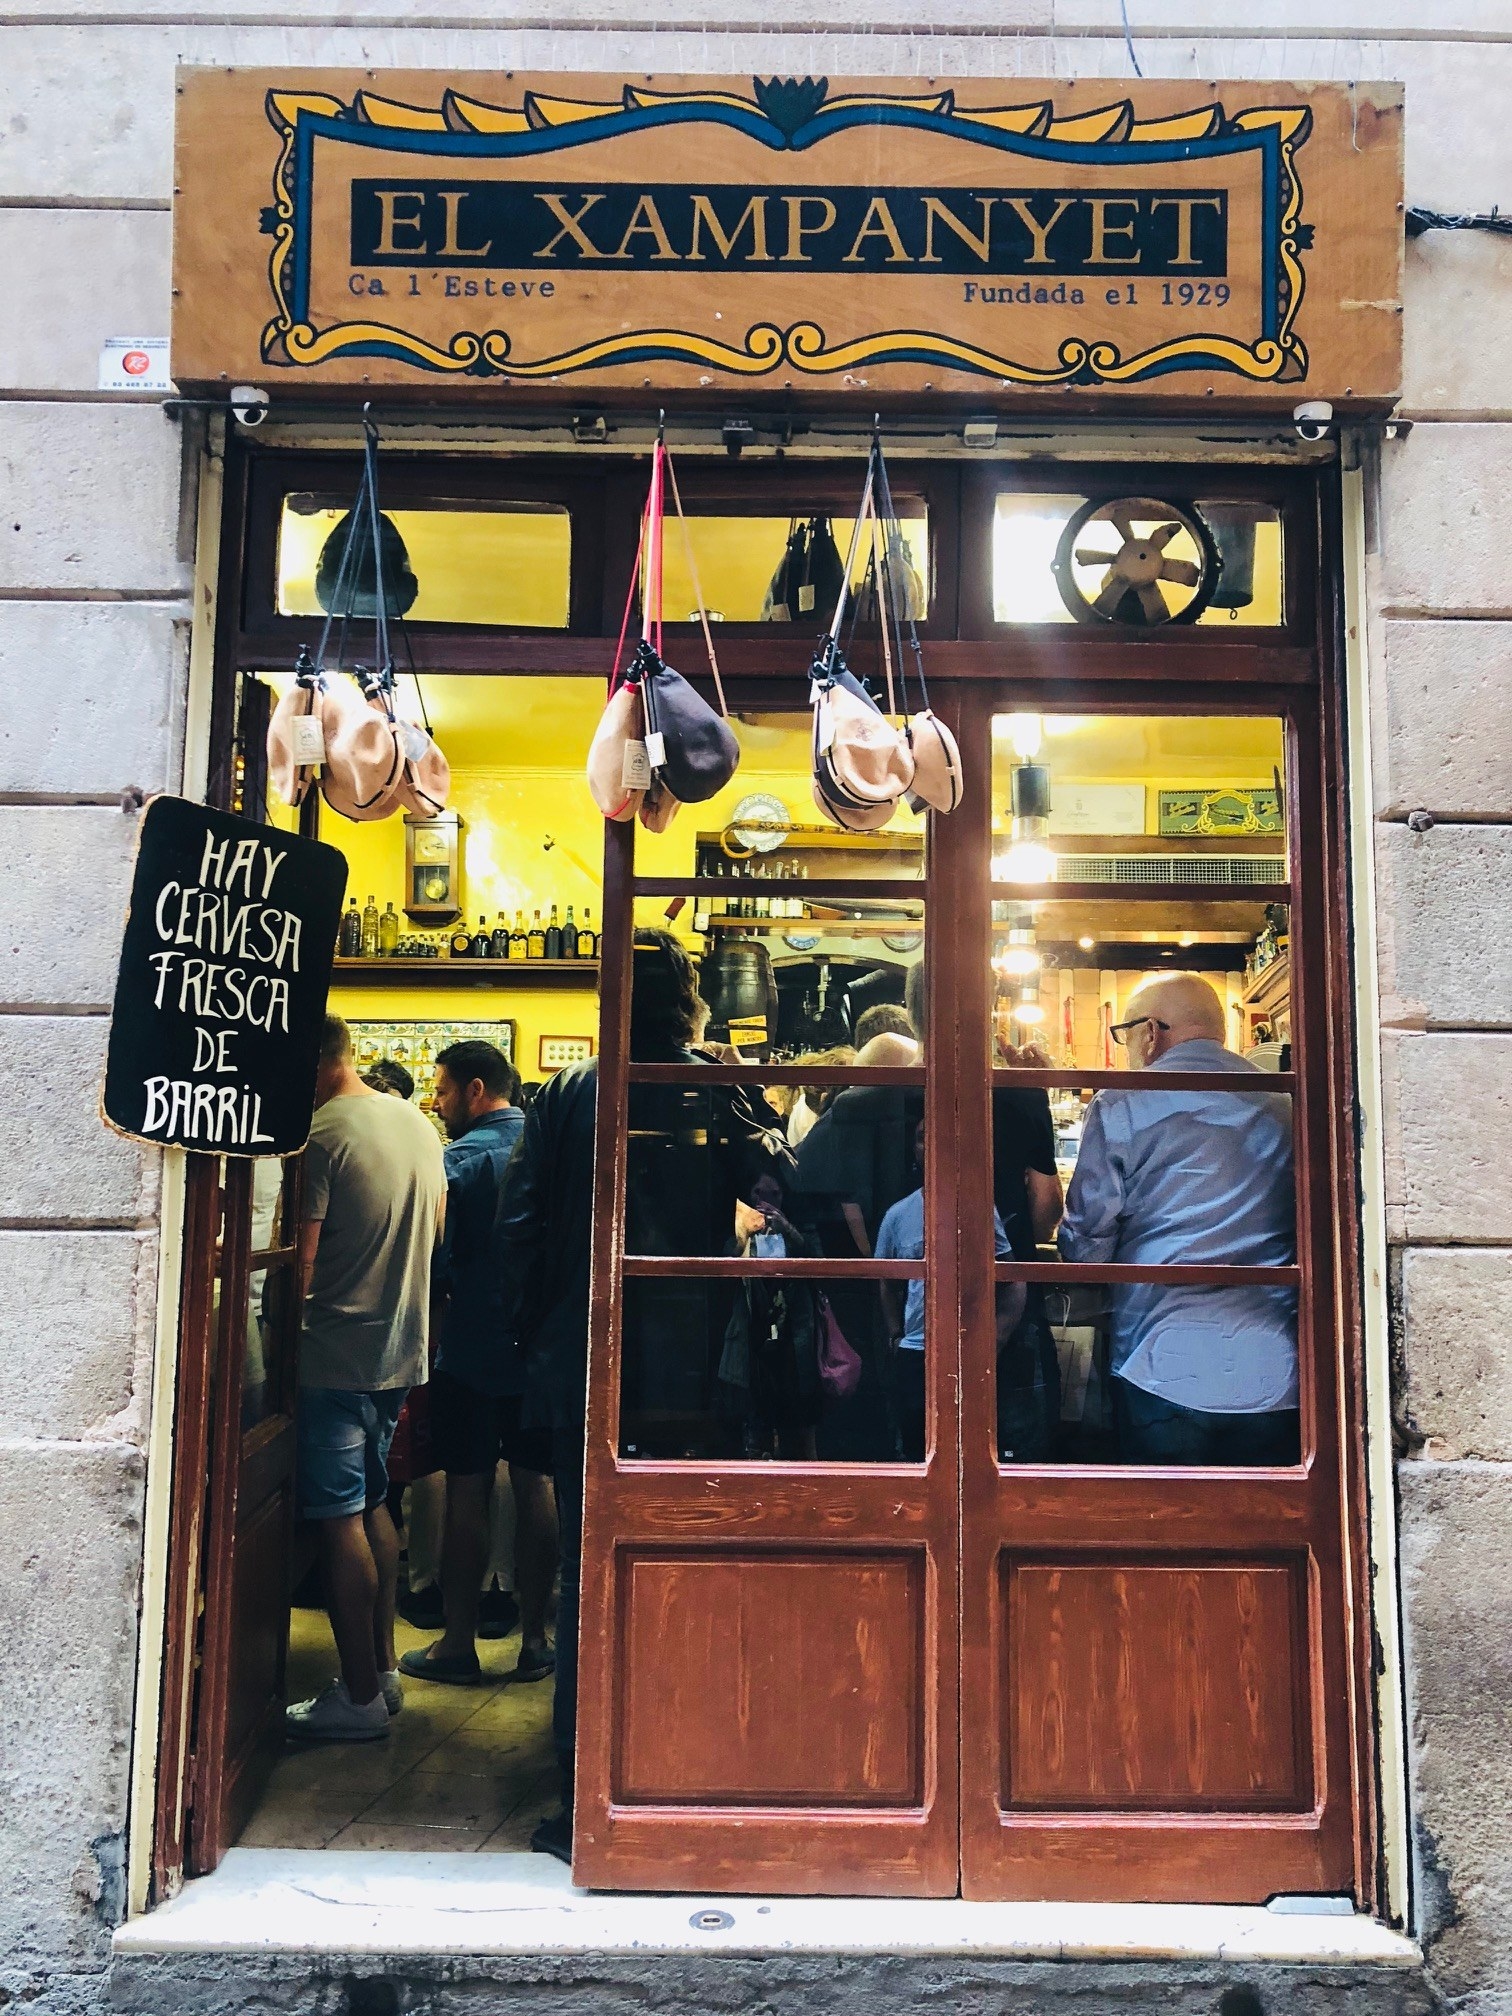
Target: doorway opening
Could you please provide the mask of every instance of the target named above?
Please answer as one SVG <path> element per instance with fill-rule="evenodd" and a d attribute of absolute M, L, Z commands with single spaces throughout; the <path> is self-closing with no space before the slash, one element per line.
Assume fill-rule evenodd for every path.
<path fill-rule="evenodd" d="M 696 465 L 685 485 L 706 596 L 728 567 L 720 651 L 743 761 L 730 791 L 660 833 L 569 829 L 633 557 L 638 474 L 414 460 L 402 472 L 411 505 L 528 498 L 527 531 L 570 557 L 551 609 L 472 615 L 438 548 L 436 616 L 423 633 L 426 699 L 455 769 L 471 722 L 486 750 L 460 860 L 551 898 L 523 869 L 576 859 L 603 955 L 590 989 L 555 982 L 506 1015 L 514 896 L 460 904 L 474 938 L 505 920 L 505 966 L 479 965 L 442 1018 L 444 979 L 339 969 L 335 1004 L 392 1062 L 419 1065 L 427 1020 L 515 1022 L 522 1076 L 600 1055 L 575 1876 L 589 1886 L 1254 1901 L 1285 1889 L 1376 1894 L 1355 1297 L 1339 705 L 1319 564 L 1333 509 L 1327 484 L 1287 471 L 910 467 L 907 487 L 934 704 L 963 747 L 967 796 L 948 819 L 904 813 L 879 836 L 838 835 L 808 809 L 807 638 L 767 622 L 749 538 L 844 503 L 825 469 Z M 216 1513 L 235 1423 L 206 1385 L 210 1529 L 199 1678 L 184 1692 L 192 1866 L 212 1866 L 256 1802 L 226 1789 L 267 1771 L 288 1681 L 280 1640 L 224 1589 L 284 1587 L 236 1536 L 277 1466 L 241 1448 L 242 1496 Z M 1215 1051 L 1164 1065 L 1173 1121 L 1232 1135 L 1270 1177 L 1238 1207 L 1199 1187 L 1181 1235 L 1135 1245 L 1097 1228 L 1081 1156 L 1139 1067 L 1159 1067 L 1163 1015 L 1140 1006 L 1173 973 L 1190 977 Z M 243 593 L 219 704 L 230 791 L 256 794 L 256 709 L 309 631 L 283 520 L 341 488 L 330 459 L 258 452 L 249 471 Z M 1168 495 L 1173 518 L 1249 554 L 1247 592 L 1165 625 L 1054 576 L 1062 545 L 1156 523 Z M 668 930 L 698 962 L 710 1050 L 689 1070 L 637 1058 L 628 1043 L 633 931 Z M 721 1111 L 734 1094 L 758 1103 L 798 1171 L 791 1193 L 756 1201 L 716 1166 Z M 1263 1417 L 1276 1435 L 1158 1446 L 1130 1416 L 1131 1390 L 1180 1406 L 1190 1412 Z M 359 911 L 416 891 L 398 823 L 350 831 Z M 453 1718 L 413 1779 L 451 1780 L 446 1744 L 483 1754 L 519 1702 L 503 1694 Z M 341 1824 L 446 1827 L 446 1795 L 421 1788 Z M 525 1803 L 477 1818 L 463 1801 L 457 1846 L 508 1845 Z M 205 1323 L 216 1309 L 213 1211 L 198 1223 Z M 252 1645 L 273 1649 L 253 1683 L 234 1677 Z"/>

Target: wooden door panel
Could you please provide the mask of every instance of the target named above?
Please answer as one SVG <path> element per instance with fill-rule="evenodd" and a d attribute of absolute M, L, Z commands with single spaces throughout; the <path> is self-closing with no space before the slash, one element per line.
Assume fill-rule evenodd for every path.
<path fill-rule="evenodd" d="M 617 1571 L 621 1608 L 615 1706 L 614 1796 L 629 1803 L 752 1804 L 798 1808 L 861 1806 L 919 1807 L 923 1804 L 925 1567 L 923 1551 L 825 1554 L 811 1549 L 739 1554 L 724 1550 L 695 1554 L 623 1553 Z"/>
<path fill-rule="evenodd" d="M 1295 1685 L 1298 1666 L 1306 1664 L 1306 1560 L 1245 1562 L 1173 1557 L 1126 1560 L 1035 1559 L 1004 1550 L 1000 1565 L 1003 1671 L 1002 1806 L 1107 1810 L 1203 1811 L 1311 1806 L 1308 1699 Z"/>

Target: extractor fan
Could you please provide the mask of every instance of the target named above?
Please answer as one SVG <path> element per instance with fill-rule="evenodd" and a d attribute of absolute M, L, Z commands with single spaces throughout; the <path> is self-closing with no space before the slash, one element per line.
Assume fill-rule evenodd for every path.
<path fill-rule="evenodd" d="M 1146 627 L 1193 622 L 1209 604 L 1217 588 L 1221 564 L 1216 540 L 1195 506 L 1150 498 L 1130 497 L 1084 504 L 1072 514 L 1062 533 L 1052 566 L 1063 602 L 1079 623 L 1110 622 Z"/>

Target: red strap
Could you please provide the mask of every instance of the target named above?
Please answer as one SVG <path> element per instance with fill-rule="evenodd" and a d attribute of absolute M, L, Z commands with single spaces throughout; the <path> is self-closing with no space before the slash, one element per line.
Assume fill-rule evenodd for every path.
<path fill-rule="evenodd" d="M 620 673 L 645 543 L 645 529 L 642 525 L 635 562 L 632 568 L 624 613 L 608 689 L 608 693 L 611 698 L 621 682 Z"/>

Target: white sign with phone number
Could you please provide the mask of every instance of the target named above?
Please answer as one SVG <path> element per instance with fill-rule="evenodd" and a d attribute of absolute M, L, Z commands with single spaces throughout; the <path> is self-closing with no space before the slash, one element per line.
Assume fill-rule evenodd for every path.
<path fill-rule="evenodd" d="M 169 371 L 169 339 L 165 337 L 137 338 L 113 338 L 105 339 L 100 352 L 98 389 L 108 391 L 170 392 L 175 389 Z"/>

